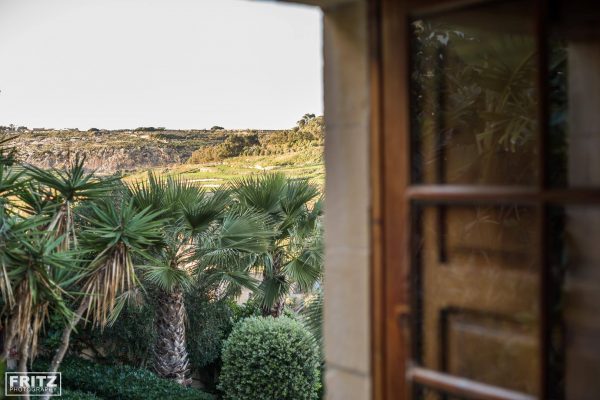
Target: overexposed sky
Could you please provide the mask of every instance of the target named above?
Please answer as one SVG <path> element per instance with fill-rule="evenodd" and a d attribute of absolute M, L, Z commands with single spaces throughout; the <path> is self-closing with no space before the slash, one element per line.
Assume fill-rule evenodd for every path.
<path fill-rule="evenodd" d="M 0 0 L 0 125 L 23 125 L 33 128 L 134 128 L 140 126 L 163 126 L 169 128 L 209 128 L 215 124 L 230 128 L 289 128 L 305 113 L 322 114 L 321 18 L 319 9 L 248 0 Z"/>

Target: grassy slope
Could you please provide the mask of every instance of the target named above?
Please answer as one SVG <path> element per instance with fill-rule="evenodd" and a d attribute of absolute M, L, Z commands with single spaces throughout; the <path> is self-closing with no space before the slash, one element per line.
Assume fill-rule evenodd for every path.
<path fill-rule="evenodd" d="M 260 156 L 242 156 L 229 158 L 220 163 L 196 164 L 189 164 L 165 168 L 155 168 L 150 170 L 160 175 L 180 175 L 185 179 L 196 181 L 199 185 L 207 187 L 214 187 L 246 175 L 261 174 L 272 172 L 280 172 L 291 177 L 302 177 L 309 178 L 321 186 L 324 182 L 324 167 L 322 157 L 323 147 L 310 147 L 300 151 L 283 154 Z M 130 181 L 145 179 L 148 169 L 128 175 L 125 180 Z"/>

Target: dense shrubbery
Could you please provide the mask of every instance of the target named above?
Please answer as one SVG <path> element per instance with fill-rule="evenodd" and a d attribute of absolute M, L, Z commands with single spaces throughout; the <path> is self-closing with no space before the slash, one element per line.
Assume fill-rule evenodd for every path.
<path fill-rule="evenodd" d="M 163 131 L 167 129 L 164 127 L 137 127 L 139 128 L 135 128 L 134 131 L 138 132 L 142 131 L 146 132 Z"/>
<path fill-rule="evenodd" d="M 160 378 L 151 372 L 143 369 L 138 369 L 127 366 L 111 366 L 101 365 L 77 358 L 64 360 L 60 369 L 62 373 L 62 383 L 63 387 L 76 391 L 93 393 L 103 399 L 126 400 L 156 400 L 169 399 L 192 400 L 214 400 L 213 396 L 199 390 L 184 387 L 172 381 Z M 72 399 L 88 400 L 95 399 L 83 393 L 71 392 Z M 42 369 L 47 367 L 40 362 L 36 367 Z"/>
<path fill-rule="evenodd" d="M 71 352 L 76 354 L 84 350 L 100 362 L 108 364 L 124 364 L 136 367 L 147 367 L 152 363 L 152 349 L 157 336 L 154 327 L 154 316 L 157 305 L 151 300 L 156 297 L 150 294 L 145 303 L 139 306 L 130 305 L 124 308 L 114 323 L 103 330 L 94 329 L 90 324 L 76 332 L 71 339 Z M 186 294 L 186 304 L 188 320 L 186 327 L 186 334 L 192 371 L 200 372 L 204 382 L 209 387 L 214 387 L 214 376 L 218 367 L 223 342 L 231 331 L 233 321 L 242 318 L 233 316 L 247 307 L 229 303 L 224 300 L 211 300 L 207 289 Z M 60 339 L 61 325 L 50 322 L 47 332 L 42 339 L 43 347 L 50 356 L 58 345 Z M 251 315 L 246 313 L 243 317 Z"/>
<path fill-rule="evenodd" d="M 320 360 L 318 346 L 305 327 L 299 322 L 286 317 L 274 318 L 251 317 L 238 323 L 223 346 L 223 367 L 221 372 L 219 388 L 224 392 L 224 399 L 235 400 L 304 400 L 317 399 L 320 384 L 319 375 Z"/>
<path fill-rule="evenodd" d="M 232 327 L 232 308 L 228 301 L 211 301 L 205 293 L 198 292 L 186 293 L 186 308 L 188 319 L 186 326 L 186 337 L 192 371 L 198 373 L 201 380 L 207 389 L 216 391 L 216 379 L 221 366 L 221 351 L 223 343 L 231 331 Z"/>
<path fill-rule="evenodd" d="M 62 388 L 61 400 L 101 400 L 99 397 L 92 393 L 75 390 L 70 390 Z"/>
<path fill-rule="evenodd" d="M 240 155 L 247 148 L 259 145 L 258 135 L 254 134 L 247 135 L 235 134 L 229 134 L 226 138 L 224 142 L 214 146 L 205 147 L 193 152 L 189 160 L 190 163 L 201 163 L 221 160 L 225 158 L 234 157 Z"/>
<path fill-rule="evenodd" d="M 102 362 L 124 364 L 140 367 L 144 367 L 152 363 L 152 347 L 156 339 L 156 334 L 153 326 L 154 308 L 152 304 L 144 304 L 138 307 L 130 306 L 123 309 L 120 316 L 115 321 L 113 325 L 108 326 L 103 330 L 94 329 L 90 324 L 74 334 L 72 340 L 72 352 L 79 352 L 84 349 L 92 351 L 95 358 Z M 143 336 L 144 340 L 140 340 Z"/>
<path fill-rule="evenodd" d="M 243 155 L 254 156 L 260 155 L 283 154 L 296 151 L 315 146 L 322 146 L 324 141 L 323 126 L 323 117 L 317 117 L 312 114 L 307 114 L 298 122 L 298 126 L 293 129 L 274 132 L 244 135 L 240 134 L 229 134 L 223 143 L 215 145 L 201 148 L 193 152 L 188 162 L 194 164 L 209 162 L 221 161 L 227 158 Z"/>

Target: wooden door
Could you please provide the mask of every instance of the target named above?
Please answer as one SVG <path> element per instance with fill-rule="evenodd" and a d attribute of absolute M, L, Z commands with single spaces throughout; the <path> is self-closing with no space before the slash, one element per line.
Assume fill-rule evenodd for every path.
<path fill-rule="evenodd" d="M 498 0 L 492 1 L 382 0 L 371 2 L 373 87 L 373 176 L 374 180 L 373 337 L 374 394 L 377 399 L 600 399 L 600 394 L 600 287 L 600 9 L 590 0 Z"/>

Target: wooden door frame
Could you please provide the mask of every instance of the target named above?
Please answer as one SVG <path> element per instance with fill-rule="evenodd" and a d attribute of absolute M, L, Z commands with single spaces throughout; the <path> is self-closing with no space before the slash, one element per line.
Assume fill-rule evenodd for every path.
<path fill-rule="evenodd" d="M 408 399 L 409 389 L 406 379 L 408 354 L 409 294 L 409 265 L 407 252 L 410 229 L 408 225 L 408 203 L 404 196 L 409 184 L 410 166 L 407 151 L 409 143 L 409 121 L 408 65 L 408 60 L 401 55 L 408 54 L 408 32 L 405 27 L 406 11 L 404 2 L 391 0 L 369 0 L 369 25 L 371 104 L 371 244 L 371 275 L 372 357 L 373 399 L 378 400 Z M 402 136 L 396 132 L 406 132 Z"/>
<path fill-rule="evenodd" d="M 490 0 L 369 0 L 369 27 L 371 103 L 371 217 L 371 344 L 372 398 L 376 400 L 410 400 L 409 361 L 411 356 L 410 329 L 411 301 L 410 268 L 410 204 L 412 200 L 429 200 L 445 202 L 475 201 L 504 203 L 513 201 L 531 204 L 544 214 L 537 229 L 539 233 L 540 293 L 541 326 L 540 330 L 541 360 L 540 398 L 544 398 L 548 389 L 547 350 L 550 346 L 548 312 L 549 288 L 545 210 L 549 204 L 600 204 L 600 189 L 553 188 L 549 185 L 547 172 L 548 94 L 546 88 L 547 52 L 545 40 L 548 0 L 532 0 L 535 7 L 535 30 L 537 37 L 539 74 L 537 81 L 539 98 L 538 115 L 539 181 L 530 188 L 421 185 L 411 187 L 410 176 L 409 75 L 410 71 L 409 46 L 409 10 L 438 11 L 494 1 Z M 464 394 L 490 399 L 509 398 L 522 398 L 509 391 L 505 393 L 495 393 L 492 387 L 479 387 L 472 381 L 466 381 L 475 390 Z M 433 379 L 433 385 L 443 390 L 444 376 L 431 377 L 419 368 L 413 368 L 422 380 Z M 456 378 L 449 385 L 461 384 Z"/>
<path fill-rule="evenodd" d="M 412 200 L 422 197 L 438 201 L 442 196 L 439 187 L 421 187 L 415 192 L 410 176 L 410 87 L 409 10 L 431 12 L 494 1 L 490 0 L 369 0 L 369 24 L 371 107 L 371 246 L 371 350 L 371 365 L 373 384 L 372 397 L 376 400 L 403 400 L 411 398 L 411 379 L 441 389 L 463 384 L 470 387 L 463 395 L 494 399 L 522 398 L 513 393 L 485 385 L 478 386 L 475 382 L 449 377 L 409 365 L 412 351 L 410 338 L 411 326 L 411 228 L 410 205 Z M 466 186 L 449 188 L 448 199 L 473 199 L 479 196 L 496 200 L 523 199 L 524 193 L 518 189 L 514 194 L 508 189 L 491 190 L 489 194 L 480 188 Z M 534 189 L 529 200 L 535 203 L 541 200 L 540 192 Z M 542 103 L 540 114 L 546 108 Z M 542 166 L 546 161 L 541 157 Z"/>

